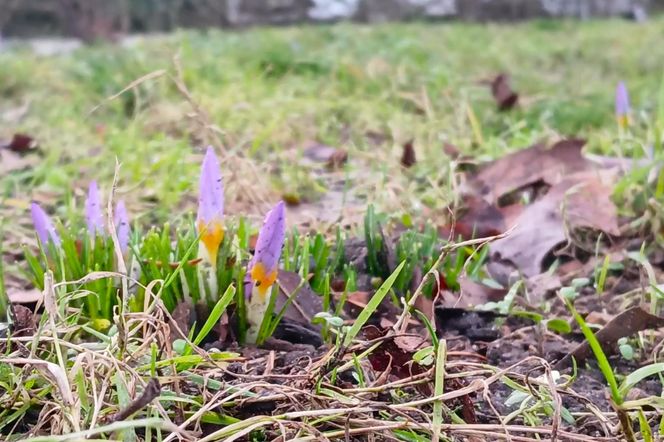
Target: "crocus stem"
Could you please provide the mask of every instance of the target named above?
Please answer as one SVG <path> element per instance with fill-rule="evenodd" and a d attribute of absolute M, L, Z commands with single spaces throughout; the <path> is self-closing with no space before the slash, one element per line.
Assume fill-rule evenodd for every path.
<path fill-rule="evenodd" d="M 216 298 L 218 295 L 218 283 L 217 279 L 216 268 L 206 263 L 201 263 L 198 273 L 199 291 L 199 296 L 196 302 L 199 302 L 203 300 L 209 304 L 216 302 Z"/>
<path fill-rule="evenodd" d="M 249 344 L 256 344 L 258 340 L 260 330 L 269 306 L 271 297 L 271 288 L 266 291 L 267 296 L 259 292 L 259 287 L 252 285 L 252 295 L 247 298 L 246 304 L 247 322 L 248 326 L 246 334 L 246 342 Z"/>

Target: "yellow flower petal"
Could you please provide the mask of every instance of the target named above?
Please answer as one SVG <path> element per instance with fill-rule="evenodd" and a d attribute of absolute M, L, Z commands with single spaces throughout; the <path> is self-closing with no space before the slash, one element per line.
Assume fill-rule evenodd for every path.
<path fill-rule="evenodd" d="M 268 289 L 273 285 L 276 280 L 277 276 L 277 271 L 276 269 L 270 272 L 267 272 L 264 266 L 261 262 L 256 262 L 253 266 L 250 273 L 251 278 L 256 285 L 259 293 L 264 300 L 266 296 Z"/>
<path fill-rule="evenodd" d="M 202 221 L 198 221 L 198 230 L 201 232 L 200 239 L 207 251 L 209 260 L 212 266 L 215 267 L 219 248 L 224 238 L 224 229 L 222 223 L 219 221 L 213 221 L 207 224 L 207 227 Z"/>
<path fill-rule="evenodd" d="M 618 126 L 623 129 L 626 129 L 629 125 L 629 117 L 626 115 L 618 115 L 617 118 Z"/>

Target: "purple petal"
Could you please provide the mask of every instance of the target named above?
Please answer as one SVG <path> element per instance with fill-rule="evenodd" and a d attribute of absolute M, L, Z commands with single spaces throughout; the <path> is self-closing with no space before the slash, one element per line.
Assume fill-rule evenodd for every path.
<path fill-rule="evenodd" d="M 51 220 L 44 210 L 35 202 L 31 202 L 31 215 L 36 233 L 42 245 L 47 246 L 49 239 L 57 246 L 61 247 L 61 241 L 55 229 Z"/>
<path fill-rule="evenodd" d="M 116 206 L 114 219 L 114 223 L 116 228 L 117 234 L 118 239 L 122 253 L 124 254 L 128 248 L 130 236 L 130 226 L 128 217 L 125 205 L 123 200 L 119 200 Z"/>
<path fill-rule="evenodd" d="M 197 219 L 198 225 L 202 220 L 203 224 L 207 224 L 214 220 L 220 220 L 223 216 L 224 199 L 222 177 L 219 162 L 212 147 L 208 147 L 202 164 L 200 177 L 199 190 L 199 205 Z"/>
<path fill-rule="evenodd" d="M 285 206 L 282 200 L 266 215 L 263 225 L 259 233 L 256 245 L 256 250 L 252 262 L 252 266 L 257 263 L 262 263 L 263 267 L 266 272 L 271 272 L 277 269 L 278 263 L 285 237 Z"/>
<path fill-rule="evenodd" d="M 616 87 L 615 100 L 615 110 L 616 116 L 625 116 L 629 113 L 630 109 L 629 96 L 625 83 L 621 80 Z"/>
<path fill-rule="evenodd" d="M 92 181 L 89 186 L 88 195 L 85 204 L 85 212 L 87 227 L 90 236 L 94 238 L 97 235 L 104 235 L 104 218 L 102 212 L 102 206 L 97 184 L 96 181 Z"/>

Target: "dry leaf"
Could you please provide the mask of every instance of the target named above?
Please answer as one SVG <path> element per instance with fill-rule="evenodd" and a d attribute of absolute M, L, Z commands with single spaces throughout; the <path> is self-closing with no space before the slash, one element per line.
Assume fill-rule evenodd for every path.
<path fill-rule="evenodd" d="M 612 187 L 603 182 L 597 173 L 585 172 L 568 177 L 551 188 L 545 196 L 527 207 L 515 221 L 516 225 L 509 235 L 492 243 L 490 247 L 493 260 L 510 262 L 528 278 L 543 272 L 542 265 L 545 258 L 553 249 L 567 240 L 567 232 L 581 227 L 600 230 L 613 235 L 618 235 L 617 210 L 610 198 Z"/>
<path fill-rule="evenodd" d="M 416 157 L 414 148 L 412 140 L 407 142 L 403 146 L 403 151 L 402 156 L 400 161 L 402 166 L 406 168 L 412 167 L 416 162 Z"/>
<path fill-rule="evenodd" d="M 284 317 L 303 324 L 310 324 L 312 319 L 315 315 L 323 310 L 321 297 L 313 291 L 306 281 L 296 293 L 295 298 L 286 309 Z M 279 270 L 277 280 L 280 288 L 279 295 L 275 302 L 275 311 L 278 312 L 283 308 L 287 300 L 302 282 L 301 276 L 297 273 L 283 270 Z"/>
<path fill-rule="evenodd" d="M 15 304 L 11 304 L 11 314 L 13 321 L 13 336 L 16 337 L 33 335 L 36 330 L 36 321 L 32 310 L 22 305 Z"/>
<path fill-rule="evenodd" d="M 449 291 L 445 291 L 441 297 L 441 305 L 445 308 L 455 308 L 470 309 L 488 302 L 497 302 L 503 299 L 508 290 L 493 288 L 476 282 L 462 276 L 458 281 L 460 286 L 460 290 L 458 294 L 453 293 Z"/>
<path fill-rule="evenodd" d="M 389 369 L 391 374 L 401 379 L 426 371 L 426 368 L 414 362 L 413 357 L 414 353 L 421 348 L 427 345 L 426 339 L 418 336 L 386 336 L 390 329 L 381 330 L 374 326 L 369 325 L 363 328 L 362 332 L 367 340 L 375 340 L 384 338 L 381 345 L 368 356 L 368 358 L 374 370 L 382 372 Z"/>
<path fill-rule="evenodd" d="M 563 211 L 567 226 L 573 229 L 585 227 L 602 231 L 615 236 L 620 235 L 617 217 L 617 209 L 612 200 L 613 189 L 600 174 L 589 172 L 572 175 L 557 186 L 562 192 L 568 184 L 577 183 L 570 186 L 565 192 Z M 608 181 L 612 181 L 612 177 L 608 177 Z"/>
<path fill-rule="evenodd" d="M 27 304 L 34 303 L 40 300 L 43 294 L 40 290 L 36 288 L 28 289 L 21 289 L 13 287 L 9 287 L 7 291 L 7 296 L 10 303 L 15 304 Z"/>
<path fill-rule="evenodd" d="M 495 203 L 503 196 L 514 191 L 539 182 L 551 185 L 555 185 L 571 173 L 589 169 L 591 164 L 580 154 L 586 140 L 574 139 L 559 141 L 548 150 L 543 144 L 536 144 L 526 149 L 518 151 L 496 160 L 482 168 L 473 180 L 475 186 L 489 203 Z"/>
<path fill-rule="evenodd" d="M 25 134 L 15 133 L 11 141 L 5 145 L 5 148 L 11 151 L 18 153 L 25 153 L 36 148 L 37 144 L 35 140 L 30 136 Z"/>
<path fill-rule="evenodd" d="M 629 309 L 621 313 L 615 317 L 605 326 L 600 331 L 595 333 L 595 336 L 601 345 L 604 352 L 611 353 L 619 339 L 633 335 L 639 331 L 664 327 L 664 318 L 650 314 L 642 306 L 637 306 Z M 592 351 L 587 341 L 578 346 L 556 364 L 557 369 L 570 365 L 573 357 L 579 363 L 583 361 L 592 355 Z"/>
<path fill-rule="evenodd" d="M 463 215 L 458 218 L 454 226 L 454 234 L 466 239 L 486 237 L 498 235 L 506 230 L 506 224 L 501 209 L 476 196 L 470 195 L 463 198 L 464 211 Z"/>
<path fill-rule="evenodd" d="M 193 312 L 191 303 L 187 301 L 181 301 L 176 306 L 171 315 L 175 323 L 186 337 L 189 333 L 190 327 L 193 317 L 192 312 Z M 182 338 L 182 336 L 173 328 L 170 333 L 171 342 Z"/>
<path fill-rule="evenodd" d="M 509 75 L 501 73 L 495 77 L 491 83 L 491 88 L 492 94 L 500 111 L 504 111 L 512 109 L 518 101 L 518 94 L 512 90 L 510 83 Z"/>
<path fill-rule="evenodd" d="M 443 152 L 450 158 L 454 160 L 455 160 L 461 157 L 461 152 L 458 147 L 448 142 L 444 142 L 443 145 Z"/>
<path fill-rule="evenodd" d="M 338 168 L 346 162 L 349 154 L 344 150 L 318 143 L 313 143 L 303 150 L 303 154 L 306 159 L 313 163 L 324 164 L 330 168 Z"/>
<path fill-rule="evenodd" d="M 279 295 L 275 301 L 275 312 L 279 312 L 286 306 L 285 312 L 273 335 L 274 338 L 298 344 L 306 344 L 317 347 L 323 344 L 320 334 L 320 325 L 311 323 L 312 318 L 323 309 L 321 297 L 313 291 L 306 281 L 301 287 L 302 277 L 294 272 L 279 270 L 278 275 Z M 298 289 L 294 299 L 287 307 L 286 300 Z"/>

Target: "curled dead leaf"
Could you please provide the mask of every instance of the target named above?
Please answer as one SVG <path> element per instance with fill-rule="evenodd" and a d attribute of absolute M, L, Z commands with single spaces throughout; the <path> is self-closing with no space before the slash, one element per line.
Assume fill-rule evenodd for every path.
<path fill-rule="evenodd" d="M 613 190 L 611 185 L 603 180 L 596 172 L 588 171 L 569 176 L 552 187 L 544 197 L 525 208 L 515 220 L 515 226 L 509 235 L 492 243 L 490 247 L 492 259 L 513 264 L 524 276 L 531 277 L 542 272 L 545 259 L 556 247 L 567 240 L 569 232 L 579 228 L 589 228 L 617 236 L 620 232 L 618 227 L 617 210 L 611 199 Z"/>
<path fill-rule="evenodd" d="M 388 336 L 389 328 L 382 330 L 374 326 L 369 326 L 363 327 L 362 332 L 367 340 L 374 340 L 383 339 L 382 344 L 368 356 L 368 358 L 374 370 L 383 372 L 389 369 L 391 374 L 400 379 L 406 378 L 426 371 L 426 368 L 418 364 L 413 361 L 413 356 L 416 351 L 427 345 L 426 339 L 419 336 L 406 335 L 404 336 Z"/>
<path fill-rule="evenodd" d="M 26 289 L 21 289 L 13 287 L 9 287 L 7 291 L 7 296 L 10 303 L 15 304 L 29 304 L 34 303 L 38 301 L 42 298 L 43 294 L 40 290 L 36 288 Z"/>
<path fill-rule="evenodd" d="M 33 335 L 36 330 L 36 321 L 32 310 L 22 305 L 16 304 L 11 304 L 11 314 L 13 321 L 13 336 L 16 337 Z"/>
<path fill-rule="evenodd" d="M 26 134 L 15 133 L 12 138 L 5 146 L 5 148 L 11 151 L 18 153 L 25 153 L 36 148 L 37 144 L 33 137 Z"/>
<path fill-rule="evenodd" d="M 664 317 L 657 316 L 648 312 L 641 306 L 637 306 L 629 309 L 616 316 L 612 319 L 599 331 L 594 334 L 605 353 L 612 353 L 617 342 L 621 338 L 633 335 L 639 331 L 664 327 Z M 577 362 L 581 362 L 592 356 L 592 351 L 588 342 L 585 341 L 574 349 L 556 364 L 556 368 L 562 368 L 571 364 L 573 357 Z"/>
<path fill-rule="evenodd" d="M 460 286 L 459 294 L 445 291 L 441 297 L 441 305 L 445 308 L 454 308 L 471 309 L 479 305 L 485 304 L 488 302 L 497 302 L 502 300 L 507 292 L 507 290 L 494 288 L 485 285 L 471 280 L 466 277 L 460 277 L 458 281 Z"/>
<path fill-rule="evenodd" d="M 403 151 L 400 162 L 403 167 L 408 168 L 412 167 L 416 162 L 416 156 L 412 139 L 403 145 Z"/>
<path fill-rule="evenodd" d="M 478 173 L 473 177 L 472 182 L 482 196 L 490 203 L 497 203 L 499 199 L 511 192 L 539 182 L 549 185 L 554 185 L 561 181 L 564 177 L 572 173 L 590 169 L 590 164 L 583 156 L 581 150 L 585 144 L 585 140 L 579 139 L 570 139 L 557 142 L 549 149 L 542 142 L 502 157 L 482 167 Z"/>
<path fill-rule="evenodd" d="M 491 83 L 491 91 L 499 110 L 504 111 L 512 109 L 517 104 L 519 96 L 512 88 L 510 83 L 510 79 L 507 74 L 501 73 L 495 77 Z"/>
<path fill-rule="evenodd" d="M 304 149 L 303 154 L 305 159 L 314 164 L 324 164 L 329 168 L 337 168 L 343 165 L 347 161 L 348 155 L 347 151 L 320 143 L 313 143 Z"/>

